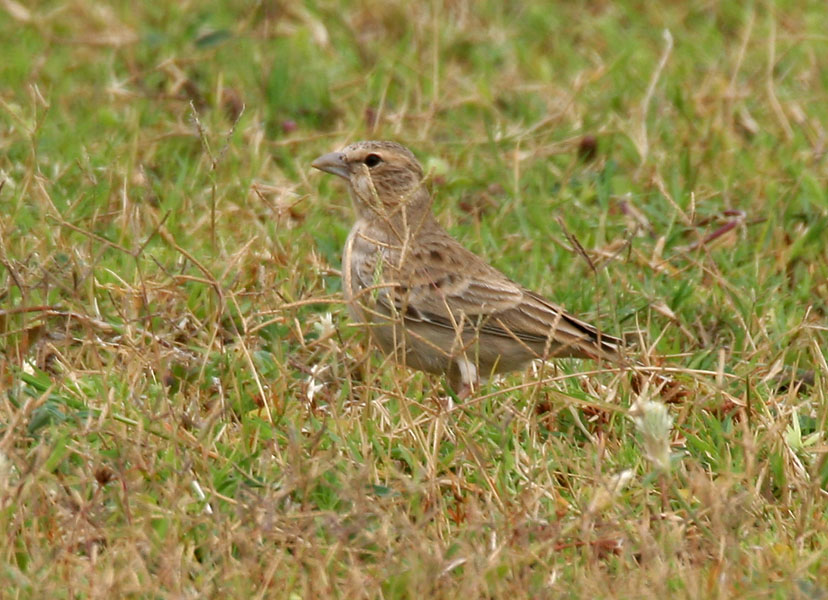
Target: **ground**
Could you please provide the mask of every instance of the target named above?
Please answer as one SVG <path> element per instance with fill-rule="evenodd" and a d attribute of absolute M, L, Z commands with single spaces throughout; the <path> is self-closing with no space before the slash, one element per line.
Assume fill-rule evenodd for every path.
<path fill-rule="evenodd" d="M 110 3 L 0 0 L 0 576 L 10 597 L 322 597 L 825 598 L 828 593 L 826 486 L 828 251 L 828 42 L 824 2 L 735 3 L 382 1 Z M 395 366 L 370 351 L 363 332 L 349 325 L 338 278 L 342 246 L 353 218 L 343 181 L 311 171 L 313 158 L 359 139 L 394 139 L 412 148 L 429 172 L 438 218 L 458 239 L 516 280 L 630 342 L 633 357 L 670 371 L 678 395 L 606 364 L 566 359 L 487 384 L 469 400 L 452 405 L 442 380 Z"/>

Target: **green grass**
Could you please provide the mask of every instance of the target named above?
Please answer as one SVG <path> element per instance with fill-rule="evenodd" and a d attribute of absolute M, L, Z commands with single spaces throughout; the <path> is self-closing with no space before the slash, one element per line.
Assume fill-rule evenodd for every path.
<path fill-rule="evenodd" d="M 10 597 L 711 597 L 821 598 L 828 594 L 828 464 L 826 457 L 828 312 L 828 79 L 823 2 L 735 3 L 503 3 L 499 2 L 99 3 L 75 0 L 0 5 L 0 552 L 0 578 Z M 432 173 L 437 216 L 460 240 L 514 278 L 613 332 L 635 339 L 641 359 L 673 368 L 687 395 L 669 407 L 674 427 L 653 442 L 670 443 L 671 464 L 660 469 L 628 412 L 638 396 L 628 374 L 573 360 L 490 383 L 459 408 L 445 411 L 443 382 L 396 367 L 368 350 L 363 334 L 347 324 L 338 274 L 341 248 L 353 217 L 342 183 L 310 171 L 312 158 L 356 139 L 395 139 L 411 147 Z M 595 269 L 573 248 L 572 237 L 584 247 Z"/>

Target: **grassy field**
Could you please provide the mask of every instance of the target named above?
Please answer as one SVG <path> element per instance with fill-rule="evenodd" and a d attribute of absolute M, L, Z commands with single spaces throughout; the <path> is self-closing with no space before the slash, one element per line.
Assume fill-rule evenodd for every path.
<path fill-rule="evenodd" d="M 0 540 L 2 597 L 501 598 L 828 598 L 828 364 L 828 18 L 824 2 L 569 3 L 370 0 L 363 3 L 0 1 Z M 515 279 L 634 344 L 631 353 L 646 363 L 671 369 L 684 394 L 667 405 L 659 392 L 606 365 L 566 360 L 492 382 L 460 406 L 447 410 L 443 381 L 392 365 L 368 349 L 363 332 L 348 325 L 337 269 L 353 215 L 343 183 L 309 168 L 314 157 L 359 139 L 394 139 L 411 147 L 431 173 L 437 216 L 463 243 Z"/>

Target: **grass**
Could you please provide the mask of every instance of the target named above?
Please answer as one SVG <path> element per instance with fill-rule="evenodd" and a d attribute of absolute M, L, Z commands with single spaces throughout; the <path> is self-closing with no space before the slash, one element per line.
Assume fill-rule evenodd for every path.
<path fill-rule="evenodd" d="M 828 83 L 824 7 L 821 2 L 735 3 L 563 3 L 437 2 L 179 3 L 7 2 L 0 4 L 0 375 L 0 576 L 9 597 L 728 597 L 821 598 L 828 594 L 826 315 L 828 308 Z M 636 339 L 642 360 L 671 367 L 687 393 L 663 415 L 658 393 L 634 389 L 629 376 L 587 362 L 565 361 L 490 384 L 459 408 L 445 410 L 443 382 L 384 362 L 346 322 L 338 274 L 341 248 L 353 217 L 342 183 L 310 172 L 311 159 L 351 140 L 392 138 L 411 146 L 431 172 L 438 216 L 458 238 L 511 276 L 613 332 Z"/>

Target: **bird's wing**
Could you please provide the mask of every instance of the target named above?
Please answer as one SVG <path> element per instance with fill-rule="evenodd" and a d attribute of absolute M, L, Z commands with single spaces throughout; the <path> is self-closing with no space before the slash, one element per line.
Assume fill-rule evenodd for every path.
<path fill-rule="evenodd" d="M 594 327 L 568 314 L 560 307 L 514 282 L 463 247 L 448 235 L 440 232 L 401 252 L 363 253 L 364 258 L 352 271 L 359 289 L 373 288 L 377 301 L 387 311 L 408 321 L 425 322 L 454 330 L 462 329 L 514 339 L 535 345 L 550 344 L 555 347 L 565 346 L 573 349 L 565 354 L 584 355 L 591 349 L 594 355 L 615 354 L 622 340 L 602 334 Z"/>

